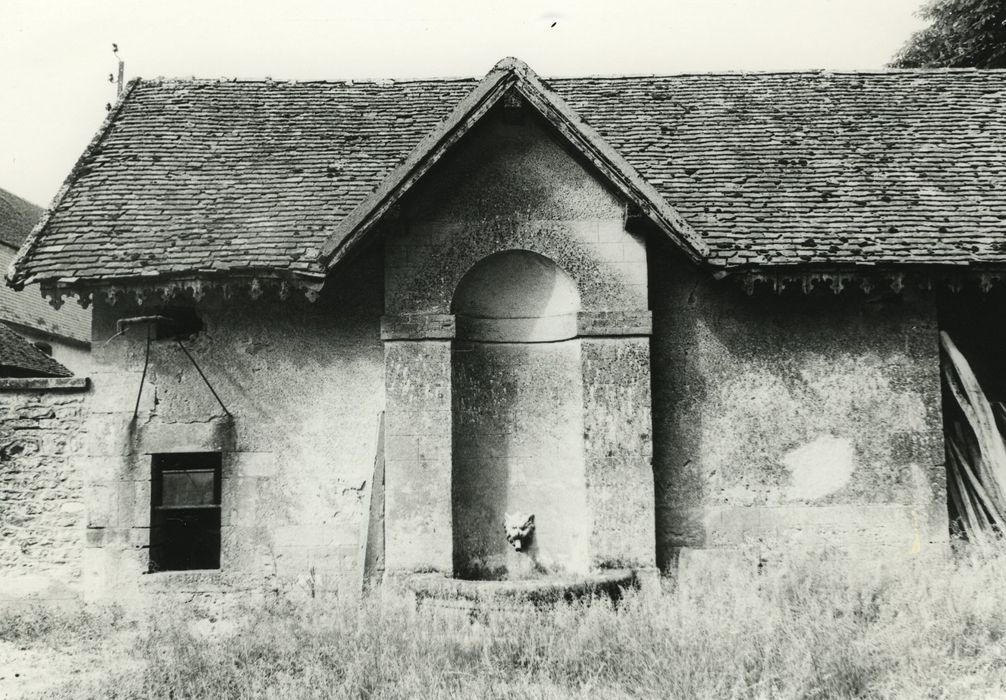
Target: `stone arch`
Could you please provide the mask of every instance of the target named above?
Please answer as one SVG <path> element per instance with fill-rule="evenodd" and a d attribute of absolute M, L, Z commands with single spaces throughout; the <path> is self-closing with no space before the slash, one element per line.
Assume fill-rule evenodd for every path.
<path fill-rule="evenodd" d="M 488 342 L 551 342 L 573 338 L 577 333 L 576 315 L 580 308 L 580 293 L 574 280 L 552 260 L 538 253 L 522 249 L 513 249 L 492 254 L 478 261 L 463 275 L 454 292 L 450 310 L 456 317 L 458 338 Z"/>
<path fill-rule="evenodd" d="M 480 262 L 496 254 L 516 250 L 534 252 L 554 262 L 573 280 L 579 293 L 582 311 L 640 308 L 639 301 L 602 262 L 595 251 L 587 244 L 564 222 L 536 225 L 489 221 L 466 223 L 464 228 L 446 224 L 436 237 L 439 243 L 424 248 L 421 264 L 417 264 L 407 272 L 402 270 L 395 274 L 400 276 L 390 297 L 388 307 L 393 313 L 448 313 L 453 294 L 464 275 Z"/>
<path fill-rule="evenodd" d="M 575 324 L 581 298 L 574 280 L 557 264 L 541 254 L 520 248 L 490 254 L 466 270 L 454 292 L 450 309 L 456 316 L 457 334 L 452 349 L 452 504 L 453 566 L 456 575 L 465 578 L 520 578 L 533 574 L 532 563 L 549 571 L 582 572 L 587 569 L 590 522 L 587 505 L 583 441 L 583 390 L 581 350 Z M 504 514 L 519 512 L 537 518 L 532 552 L 517 555 L 506 541 L 503 528 Z"/>

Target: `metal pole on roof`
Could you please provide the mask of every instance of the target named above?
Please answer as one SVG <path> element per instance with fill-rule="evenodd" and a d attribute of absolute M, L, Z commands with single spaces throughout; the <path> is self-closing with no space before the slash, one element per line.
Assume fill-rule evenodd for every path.
<path fill-rule="evenodd" d="M 113 43 L 113 53 L 118 60 L 117 87 L 117 97 L 121 95 L 124 85 L 124 62 L 118 55 L 118 47 L 116 43 Z"/>

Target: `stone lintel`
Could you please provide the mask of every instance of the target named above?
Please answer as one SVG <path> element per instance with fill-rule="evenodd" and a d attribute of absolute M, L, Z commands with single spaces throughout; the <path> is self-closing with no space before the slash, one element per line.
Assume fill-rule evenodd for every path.
<path fill-rule="evenodd" d="M 25 391 L 81 392 L 87 390 L 91 384 L 88 377 L 58 377 L 54 378 L 44 377 L 31 377 L 29 378 L 0 378 L 0 393 L 11 393 Z"/>
<path fill-rule="evenodd" d="M 578 313 L 578 335 L 583 336 L 648 336 L 652 334 L 652 313 L 648 310 L 620 310 L 618 311 L 587 311 Z"/>
<path fill-rule="evenodd" d="M 403 315 L 386 315 L 381 318 L 381 336 L 383 340 L 449 340 L 454 338 L 456 334 L 456 326 L 454 314 L 407 314 Z"/>
<path fill-rule="evenodd" d="M 155 420 L 140 426 L 136 436 L 136 452 L 144 454 L 198 452 L 228 452 L 233 450 L 234 440 L 234 423 L 227 419 L 215 419 L 206 421 L 164 422 Z"/>

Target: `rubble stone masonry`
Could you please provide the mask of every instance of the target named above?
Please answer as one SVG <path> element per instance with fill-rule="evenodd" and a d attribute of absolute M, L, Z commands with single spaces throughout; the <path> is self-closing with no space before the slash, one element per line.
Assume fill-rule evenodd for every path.
<path fill-rule="evenodd" d="M 0 379 L 0 568 L 3 572 L 0 602 L 30 598 L 52 599 L 69 597 L 81 574 L 84 505 L 83 500 L 83 481 L 74 468 L 74 456 L 80 449 L 88 379 L 84 378 L 62 379 Z"/>

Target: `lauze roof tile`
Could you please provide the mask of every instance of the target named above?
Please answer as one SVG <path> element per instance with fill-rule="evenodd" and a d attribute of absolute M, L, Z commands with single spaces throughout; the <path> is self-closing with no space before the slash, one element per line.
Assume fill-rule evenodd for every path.
<path fill-rule="evenodd" d="M 71 376 L 72 372 L 7 326 L 5 323 L 0 322 L 0 377 L 19 376 L 60 377 Z"/>
<path fill-rule="evenodd" d="M 788 265 L 964 264 L 997 265 L 1006 262 L 1006 71 L 928 71 L 699 74 L 658 77 L 566 78 L 542 81 L 634 168 L 703 240 L 711 266 L 749 268 Z M 209 269 L 323 275 L 319 253 L 338 226 L 478 84 L 473 80 L 428 80 L 408 82 L 306 82 L 171 80 L 133 81 L 15 264 L 15 284 L 75 277 L 83 284 L 155 274 L 178 275 Z"/>

